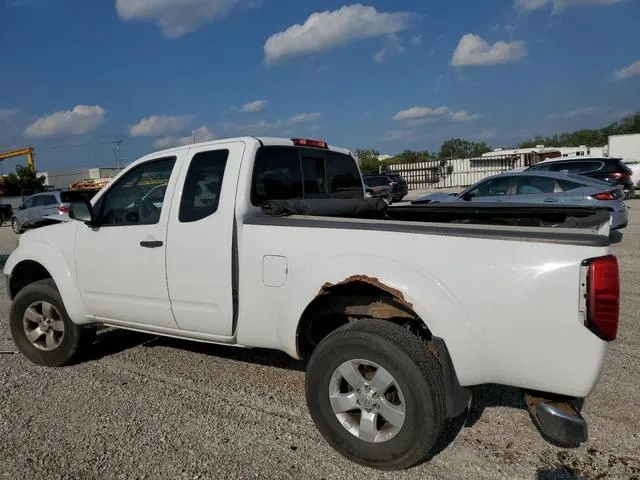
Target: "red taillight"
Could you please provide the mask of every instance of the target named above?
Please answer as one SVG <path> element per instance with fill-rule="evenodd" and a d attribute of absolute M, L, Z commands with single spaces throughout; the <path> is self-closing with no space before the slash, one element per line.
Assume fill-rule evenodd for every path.
<path fill-rule="evenodd" d="M 68 206 L 58 206 L 58 210 L 59 214 L 68 214 L 70 211 L 70 207 Z"/>
<path fill-rule="evenodd" d="M 626 179 L 631 177 L 631 173 L 629 172 L 616 172 L 612 174 L 613 177 L 617 179 L 625 178 Z"/>
<path fill-rule="evenodd" d="M 620 290 L 619 285 L 619 271 L 617 257 L 610 255 L 589 260 L 589 269 L 587 281 L 587 313 L 586 326 L 600 338 L 606 341 L 611 341 L 616 338 L 619 319 Z"/>
<path fill-rule="evenodd" d="M 295 138 L 291 140 L 293 141 L 294 145 L 311 147 L 316 148 L 328 149 L 328 144 L 325 142 L 320 140 L 316 140 L 300 138 Z"/>
<path fill-rule="evenodd" d="M 598 193 L 591 196 L 593 198 L 599 200 L 615 200 L 617 199 L 617 195 L 615 190 L 611 191 L 610 191 Z"/>

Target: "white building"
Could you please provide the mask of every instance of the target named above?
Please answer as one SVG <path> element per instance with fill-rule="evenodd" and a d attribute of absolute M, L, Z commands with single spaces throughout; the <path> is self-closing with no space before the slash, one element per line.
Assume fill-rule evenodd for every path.
<path fill-rule="evenodd" d="M 490 152 L 483 154 L 482 157 L 489 157 L 513 155 L 534 154 L 544 157 L 550 158 L 555 157 L 594 156 L 606 156 L 606 147 L 589 147 L 585 145 L 581 145 L 577 147 L 548 147 L 544 145 L 536 145 L 536 147 L 528 148 L 507 149 L 497 148 Z"/>
<path fill-rule="evenodd" d="M 70 184 L 83 180 L 96 180 L 96 179 L 113 177 L 119 172 L 119 168 L 101 168 L 91 168 L 75 169 L 51 172 L 38 172 L 38 175 L 44 176 L 46 180 L 45 185 L 57 188 L 68 188 Z"/>

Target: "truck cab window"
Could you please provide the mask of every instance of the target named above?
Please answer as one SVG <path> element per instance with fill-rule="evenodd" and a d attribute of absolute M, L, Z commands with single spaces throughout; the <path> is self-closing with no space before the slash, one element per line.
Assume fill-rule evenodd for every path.
<path fill-rule="evenodd" d="M 328 193 L 327 182 L 324 157 L 306 155 L 302 155 L 301 159 L 302 171 L 302 176 L 304 180 L 304 197 L 319 197 L 326 196 Z"/>
<path fill-rule="evenodd" d="M 191 161 L 186 177 L 181 200 L 179 214 L 179 221 L 185 223 L 198 221 L 215 213 L 218 207 L 224 173 L 229 153 L 229 149 L 220 150 L 197 153 Z"/>
<path fill-rule="evenodd" d="M 303 197 L 302 177 L 299 154 L 297 148 L 285 147 L 260 147 L 255 159 L 251 197 L 252 204 L 259 205 L 270 200 L 284 200 Z"/>
<path fill-rule="evenodd" d="M 146 162 L 128 172 L 125 176 L 118 180 L 105 194 L 100 201 L 100 224 L 104 226 L 133 225 L 149 225 L 158 223 L 159 221 L 167 185 L 175 163 L 175 157 Z"/>
<path fill-rule="evenodd" d="M 342 197 L 355 198 L 362 197 L 363 187 L 361 177 L 356 163 L 352 157 L 344 154 L 333 152 L 328 152 L 326 159 L 326 176 L 330 194 L 334 197 Z"/>
<path fill-rule="evenodd" d="M 258 206 L 268 200 L 285 200 L 297 198 L 363 198 L 362 180 L 355 160 L 347 154 L 332 151 L 299 147 L 260 147 L 255 160 L 251 198 L 252 204 Z"/>

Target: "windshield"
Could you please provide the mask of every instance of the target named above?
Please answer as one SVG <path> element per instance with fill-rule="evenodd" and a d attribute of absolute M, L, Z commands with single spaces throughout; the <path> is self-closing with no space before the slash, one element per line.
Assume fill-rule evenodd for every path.
<path fill-rule="evenodd" d="M 390 181 L 389 178 L 382 176 L 369 176 L 364 179 L 365 183 L 369 186 L 385 186 L 389 185 Z"/>
<path fill-rule="evenodd" d="M 65 191 L 60 193 L 62 203 L 68 203 L 84 201 L 90 201 L 93 197 L 100 189 L 95 189 L 93 190 L 71 191 Z"/>

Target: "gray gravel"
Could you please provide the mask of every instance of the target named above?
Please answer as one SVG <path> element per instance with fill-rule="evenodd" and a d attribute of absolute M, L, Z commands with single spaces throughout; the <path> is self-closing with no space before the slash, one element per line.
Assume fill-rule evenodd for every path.
<path fill-rule="evenodd" d="M 303 366 L 284 355 L 274 352 L 194 344 L 115 330 L 102 332 L 91 358 L 75 366 L 58 369 L 37 368 L 18 354 L 0 353 L 0 477 L 11 479 L 183 479 L 369 479 L 374 478 L 413 479 L 451 478 L 594 479 L 640 478 L 640 352 L 640 200 L 630 201 L 632 222 L 615 248 L 621 267 L 623 300 L 621 326 L 595 393 L 586 402 L 584 413 L 589 422 L 590 441 L 584 446 L 570 451 L 545 444 L 532 425 L 516 390 L 492 385 L 476 389 L 472 409 L 466 424 L 453 423 L 442 450 L 429 462 L 405 472 L 383 473 L 351 464 L 333 451 L 316 431 L 305 407 Z M 3 288 L 0 292 L 0 352 L 14 351 L 7 325 L 9 303 Z M 17 238 L 7 226 L 0 229 L 0 260 L 15 247 Z"/>

